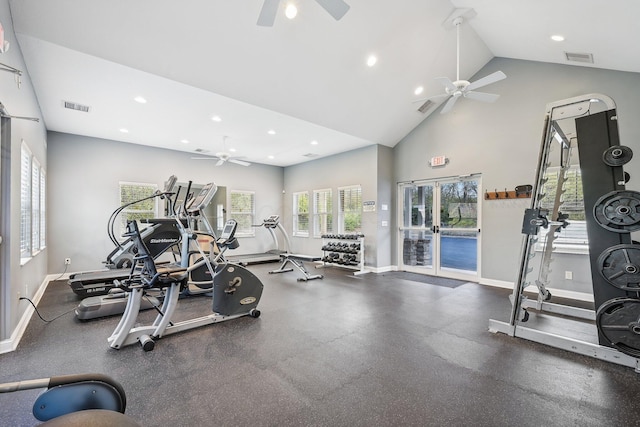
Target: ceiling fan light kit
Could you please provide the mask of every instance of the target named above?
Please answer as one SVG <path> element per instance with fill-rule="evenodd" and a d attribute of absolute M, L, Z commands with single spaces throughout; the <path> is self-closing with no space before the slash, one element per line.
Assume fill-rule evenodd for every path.
<path fill-rule="evenodd" d="M 445 27 L 453 26 L 456 30 L 457 49 L 456 56 L 456 80 L 452 81 L 447 77 L 440 77 L 435 80 L 445 87 L 445 93 L 428 98 L 427 100 L 434 102 L 447 100 L 440 113 L 445 114 L 451 111 L 458 99 L 462 97 L 484 102 L 494 102 L 498 99 L 500 95 L 481 92 L 475 92 L 474 90 L 496 82 L 505 79 L 506 75 L 501 71 L 497 71 L 491 74 L 473 82 L 460 79 L 460 26 L 467 20 L 472 18 L 477 15 L 473 9 L 457 9 L 445 22 Z M 424 112 L 426 109 L 419 108 L 418 111 Z"/>
<path fill-rule="evenodd" d="M 215 156 L 193 157 L 190 159 L 195 160 L 217 160 L 215 166 L 220 166 L 227 162 L 237 164 L 243 166 L 250 166 L 251 163 L 232 156 L 229 152 L 226 151 L 226 141 L 227 137 L 223 135 L 223 151 L 216 153 Z"/>

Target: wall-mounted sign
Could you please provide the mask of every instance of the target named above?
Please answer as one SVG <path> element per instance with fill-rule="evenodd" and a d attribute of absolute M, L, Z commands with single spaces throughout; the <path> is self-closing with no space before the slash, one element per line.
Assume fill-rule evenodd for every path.
<path fill-rule="evenodd" d="M 449 159 L 445 157 L 447 156 L 434 156 L 436 157 L 432 157 L 428 164 L 432 167 L 436 167 L 443 166 L 449 163 Z"/>
<path fill-rule="evenodd" d="M 376 210 L 376 202 L 374 201 L 364 201 L 363 204 L 363 212 L 375 212 Z"/>

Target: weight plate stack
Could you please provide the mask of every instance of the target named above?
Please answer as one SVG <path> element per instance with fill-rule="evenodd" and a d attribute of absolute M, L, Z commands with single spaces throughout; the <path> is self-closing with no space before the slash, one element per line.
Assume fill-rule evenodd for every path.
<path fill-rule="evenodd" d="M 640 292 L 640 245 L 632 244 L 620 244 L 606 249 L 599 257 L 597 261 L 600 273 L 607 282 L 615 287 L 624 291 L 636 292 Z"/>
<path fill-rule="evenodd" d="M 596 321 L 597 327 L 603 337 L 609 341 L 613 347 L 624 353 L 633 357 L 640 357 L 640 300 L 628 298 L 615 298 L 602 304 L 596 313 Z"/>
<path fill-rule="evenodd" d="M 599 225 L 608 230 L 619 233 L 637 231 L 640 227 L 640 193 L 628 190 L 621 190 L 608 193 L 598 199 L 593 208 L 593 214 L 594 218 Z"/>
<path fill-rule="evenodd" d="M 609 166 L 615 167 L 622 166 L 627 163 L 632 159 L 633 155 L 632 150 L 628 147 L 620 145 L 616 145 L 608 148 L 603 154 L 603 162 Z"/>

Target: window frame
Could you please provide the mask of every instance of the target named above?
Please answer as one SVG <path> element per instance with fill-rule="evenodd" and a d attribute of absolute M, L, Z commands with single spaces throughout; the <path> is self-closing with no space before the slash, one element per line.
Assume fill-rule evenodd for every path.
<path fill-rule="evenodd" d="M 120 181 L 118 186 L 120 206 L 124 205 L 143 198 L 144 197 L 149 197 L 158 190 L 158 185 L 154 183 L 147 183 L 124 181 Z M 153 203 L 153 209 L 144 209 L 136 208 L 137 203 L 127 207 L 120 212 L 120 236 L 123 236 L 126 231 L 126 227 L 127 221 L 133 217 L 135 220 L 157 218 L 159 214 L 159 208 L 158 197 L 148 200 Z M 130 200 L 123 200 L 123 186 L 136 187 L 145 188 L 149 190 L 148 194 L 144 194 L 139 197 L 133 198 Z M 121 239 L 126 240 L 126 238 Z"/>
<path fill-rule="evenodd" d="M 338 188 L 338 233 L 342 234 L 345 233 L 362 233 L 362 215 L 363 211 L 362 206 L 362 189 L 361 185 L 351 185 Z M 359 201 L 357 209 L 353 209 L 345 210 L 344 202 L 345 198 L 344 193 L 347 191 L 352 191 L 357 189 L 358 193 Z M 345 223 L 345 218 L 347 214 L 357 214 L 359 218 L 359 226 L 353 230 L 346 230 Z"/>
<path fill-rule="evenodd" d="M 255 210 L 256 206 L 255 199 L 255 191 L 237 190 L 229 190 L 229 213 L 228 218 L 236 220 L 238 224 L 235 235 L 237 237 L 255 237 L 255 227 L 252 225 L 255 224 Z M 234 206 L 234 194 L 248 196 L 251 198 L 251 207 L 250 212 L 235 210 L 236 206 Z M 248 216 L 248 220 L 237 220 L 244 216 Z"/>
<path fill-rule="evenodd" d="M 293 228 L 292 234 L 296 237 L 309 237 L 310 233 L 309 232 L 310 224 L 309 191 L 293 192 L 293 201 L 292 205 L 293 209 Z M 301 200 L 306 199 L 306 211 L 301 204 Z M 304 225 L 305 221 L 306 216 L 306 230 Z"/>
<path fill-rule="evenodd" d="M 324 234 L 332 233 L 334 225 L 333 218 L 333 193 L 331 188 L 321 189 L 313 190 L 313 237 L 320 237 Z M 324 206 L 320 206 L 319 197 L 324 194 Z"/>
<path fill-rule="evenodd" d="M 21 144 L 20 176 L 21 180 L 20 225 L 20 264 L 23 265 L 40 252 L 46 248 L 46 173 L 45 169 L 29 148 L 27 143 L 22 139 Z"/>

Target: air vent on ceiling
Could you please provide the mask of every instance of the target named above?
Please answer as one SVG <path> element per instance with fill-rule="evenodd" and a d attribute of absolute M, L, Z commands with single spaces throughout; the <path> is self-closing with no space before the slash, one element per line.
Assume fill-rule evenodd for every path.
<path fill-rule="evenodd" d="M 565 52 L 566 59 L 569 61 L 587 63 L 589 63 L 594 64 L 593 55 L 589 53 L 581 53 Z"/>
<path fill-rule="evenodd" d="M 91 107 L 80 104 L 73 102 L 67 101 L 63 101 L 64 108 L 88 113 L 89 111 L 90 113 L 90 108 Z"/>
<path fill-rule="evenodd" d="M 420 106 L 417 111 L 421 112 L 422 113 L 426 113 L 426 111 L 427 111 L 435 105 L 435 103 L 430 100 L 428 100 Z"/>
<path fill-rule="evenodd" d="M 318 157 L 319 155 L 315 153 L 306 153 L 308 154 L 303 154 L 304 157 L 313 158 Z"/>
<path fill-rule="evenodd" d="M 194 150 L 195 152 L 200 153 L 205 153 L 209 152 L 209 150 L 200 148 L 198 148 Z"/>

